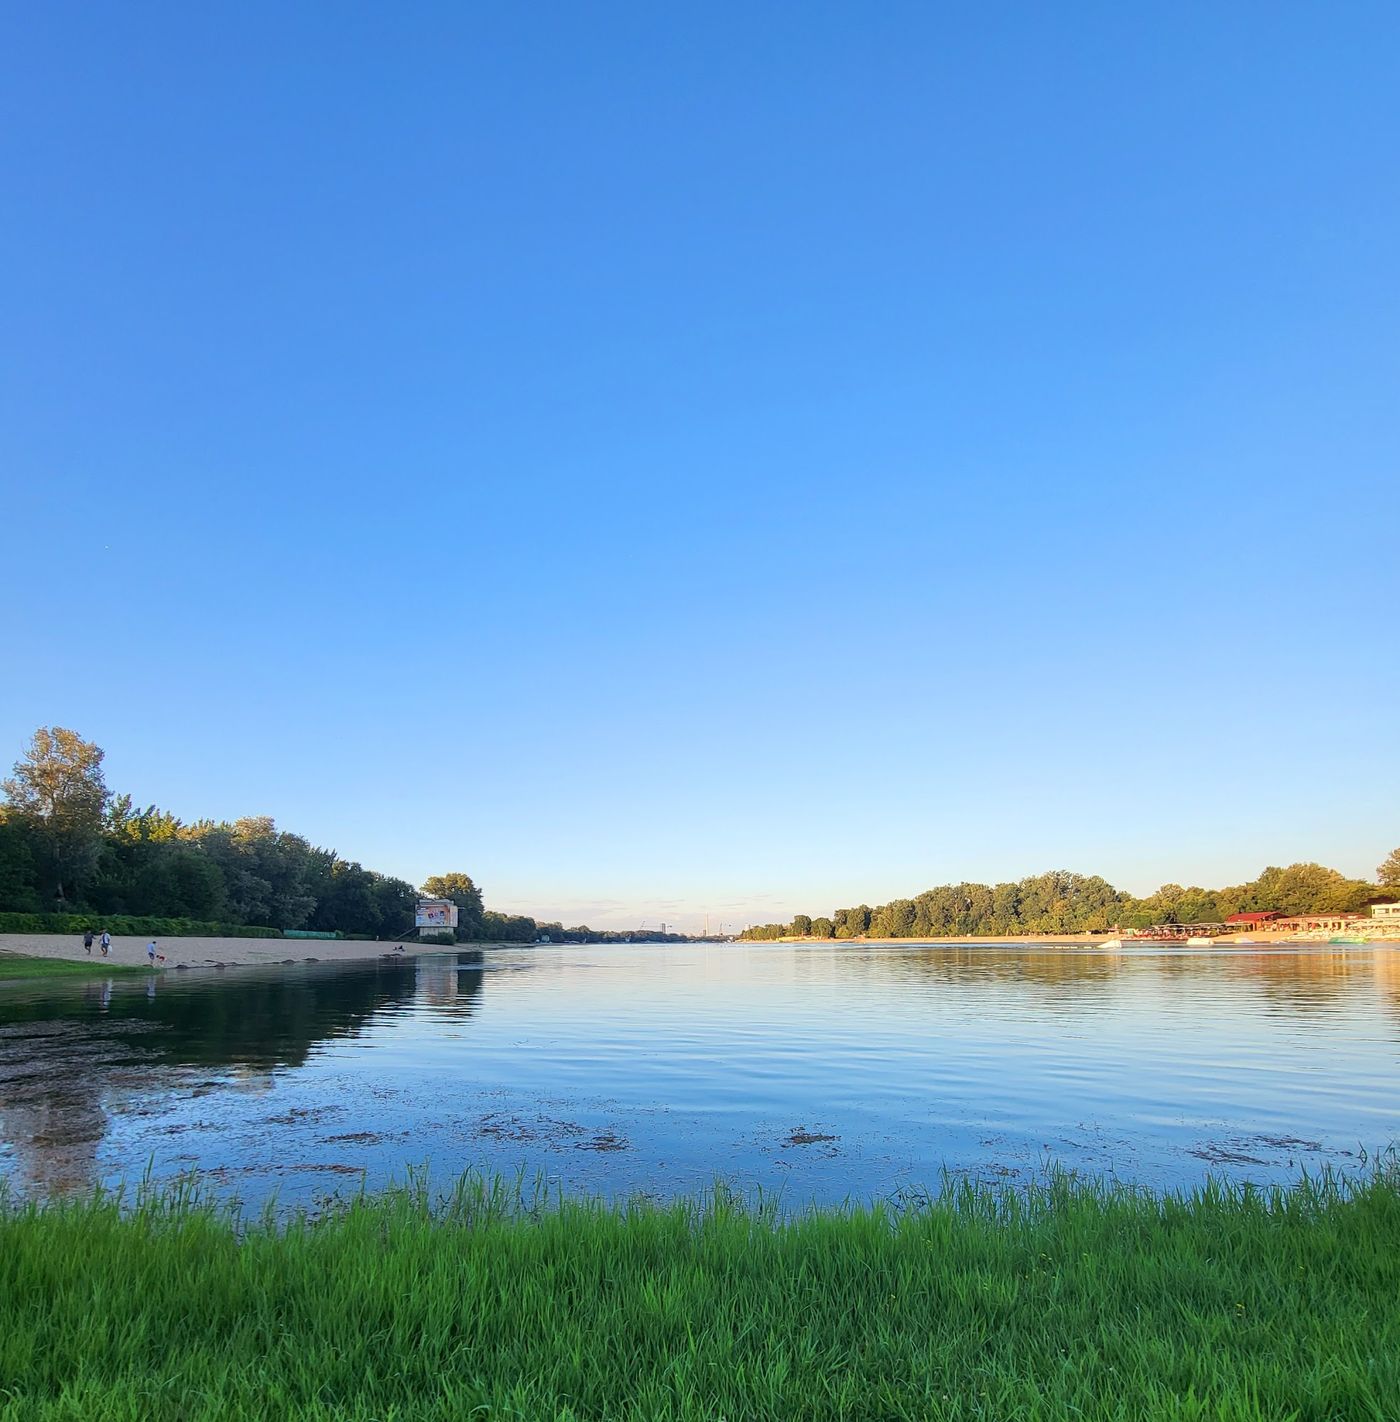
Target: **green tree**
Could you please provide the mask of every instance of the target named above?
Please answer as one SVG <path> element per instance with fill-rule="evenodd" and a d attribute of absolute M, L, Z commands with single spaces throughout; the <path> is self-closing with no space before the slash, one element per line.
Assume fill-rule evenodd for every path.
<path fill-rule="evenodd" d="M 310 920 L 310 927 L 324 931 L 377 933 L 381 915 L 375 898 L 373 876 L 356 862 L 339 859 L 332 851 L 313 851 L 313 860 L 330 861 L 325 876 L 311 882 L 317 901 Z"/>
<path fill-rule="evenodd" d="M 1360 909 L 1375 897 L 1375 886 L 1365 881 L 1348 879 L 1336 870 L 1314 863 L 1298 863 L 1283 869 L 1271 866 L 1263 871 L 1256 882 L 1255 896 L 1263 909 L 1276 909 L 1288 915 L 1352 911 Z"/>
<path fill-rule="evenodd" d="M 68 728 L 38 728 L 25 752 L 2 785 L 15 816 L 33 826 L 41 883 L 57 900 L 77 899 L 85 878 L 91 875 L 101 849 L 104 813 L 110 796 L 102 772 L 103 751 Z"/>
<path fill-rule="evenodd" d="M 804 914 L 798 914 L 793 919 L 789 930 L 790 936 L 799 937 L 811 937 L 813 926 L 812 918 Z"/>
<path fill-rule="evenodd" d="M 843 939 L 855 938 L 865 935 L 869 929 L 871 921 L 871 911 L 868 906 L 862 905 L 855 908 L 837 909 L 834 915 L 834 936 Z"/>
<path fill-rule="evenodd" d="M 1378 878 L 1381 885 L 1387 888 L 1400 890 L 1400 848 L 1395 848 L 1377 869 Z"/>
<path fill-rule="evenodd" d="M 373 884 L 372 892 L 378 914 L 378 922 L 376 928 L 361 930 L 387 934 L 404 934 L 413 922 L 413 913 L 417 895 L 412 885 L 405 880 L 372 872 Z"/>
<path fill-rule="evenodd" d="M 33 912 L 40 908 L 34 855 L 31 846 L 31 831 L 23 821 L 0 807 L 0 911 Z"/>
<path fill-rule="evenodd" d="M 811 935 L 816 938 L 825 940 L 833 938 L 834 928 L 832 919 L 822 916 L 811 920 Z"/>
<path fill-rule="evenodd" d="M 916 908 L 912 900 L 895 900 L 872 911 L 869 927 L 870 936 L 876 938 L 904 938 L 913 936 L 916 919 Z"/>

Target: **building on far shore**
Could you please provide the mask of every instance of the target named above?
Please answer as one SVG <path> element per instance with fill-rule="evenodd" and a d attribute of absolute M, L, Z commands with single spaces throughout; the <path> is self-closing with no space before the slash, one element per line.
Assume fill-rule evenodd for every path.
<path fill-rule="evenodd" d="M 1189 924 L 1169 923 L 1153 925 L 1129 931 L 1123 937 L 1128 940 L 1165 941 L 1186 941 L 1218 937 L 1229 932 L 1224 923 L 1195 923 Z"/>
<path fill-rule="evenodd" d="M 1280 912 L 1275 910 L 1236 913 L 1228 916 L 1225 921 L 1228 926 L 1259 928 L 1281 917 Z"/>
<path fill-rule="evenodd" d="M 1328 912 L 1324 913 L 1310 913 L 1278 918 L 1270 922 L 1269 930 L 1290 933 L 1317 932 L 1340 933 L 1351 929 L 1360 923 L 1369 922 L 1367 915 L 1351 912 Z"/>
<path fill-rule="evenodd" d="M 1400 902 L 1372 904 L 1371 911 L 1372 918 L 1400 924 Z"/>

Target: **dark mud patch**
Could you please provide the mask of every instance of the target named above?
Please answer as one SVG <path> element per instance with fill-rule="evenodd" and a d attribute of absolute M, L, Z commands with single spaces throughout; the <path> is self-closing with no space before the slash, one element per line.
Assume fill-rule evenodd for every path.
<path fill-rule="evenodd" d="M 1262 1166 L 1279 1163 L 1258 1157 L 1258 1151 L 1287 1152 L 1291 1154 L 1321 1154 L 1327 1150 L 1321 1142 L 1285 1135 L 1258 1133 L 1230 1138 L 1222 1141 L 1208 1142 L 1189 1151 L 1192 1156 L 1217 1164 L 1242 1164 Z M 1337 1153 L 1348 1157 L 1352 1152 L 1342 1151 Z"/>
<path fill-rule="evenodd" d="M 785 1149 L 795 1146 L 802 1146 L 825 1143 L 832 1143 L 838 1141 L 839 1137 L 833 1134 L 808 1131 L 804 1126 L 799 1126 L 786 1137 L 781 1145 Z"/>
<path fill-rule="evenodd" d="M 1220 1143 L 1210 1143 L 1190 1150 L 1188 1154 L 1211 1163 L 1220 1164 L 1246 1164 L 1260 1166 L 1267 1166 L 1269 1162 L 1258 1157 L 1250 1155 L 1228 1144 Z"/>
<path fill-rule="evenodd" d="M 284 1113 L 265 1118 L 264 1124 L 286 1126 L 312 1123 L 332 1113 L 332 1108 L 319 1107 L 317 1108 L 293 1108 Z"/>
<path fill-rule="evenodd" d="M 575 1142 L 575 1148 L 603 1153 L 622 1151 L 630 1149 L 630 1141 L 611 1132 L 601 1132 L 588 1140 Z"/>
<path fill-rule="evenodd" d="M 296 1174 L 313 1174 L 317 1173 L 360 1176 L 365 1173 L 362 1167 L 339 1162 L 322 1163 L 310 1162 L 295 1162 L 291 1163 L 242 1166 L 220 1166 L 197 1172 L 200 1177 L 222 1182 L 230 1182 L 240 1177 L 252 1178 Z"/>
<path fill-rule="evenodd" d="M 475 1127 L 476 1136 L 505 1142 L 522 1143 L 540 1143 L 556 1147 L 585 1134 L 585 1128 L 575 1122 L 544 1117 L 528 1119 L 512 1114 L 501 1112 L 488 1114 Z"/>

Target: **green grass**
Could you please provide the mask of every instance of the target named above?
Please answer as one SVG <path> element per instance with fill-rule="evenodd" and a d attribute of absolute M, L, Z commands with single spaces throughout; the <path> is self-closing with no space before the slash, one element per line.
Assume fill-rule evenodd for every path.
<path fill-rule="evenodd" d="M 1021 1195 L 955 1186 L 915 1209 L 816 1212 L 785 1221 L 724 1199 L 661 1208 L 522 1198 L 501 1184 L 467 1180 L 445 1204 L 416 1188 L 363 1198 L 314 1219 L 243 1221 L 185 1198 L 122 1203 L 112 1197 L 0 1211 L 0 1418 L 21 1422 L 231 1422 L 235 1419 L 319 1419 L 324 1422 L 443 1422 L 447 1419 L 918 1419 L 1175 1419 L 1206 1422 L 1400 1417 L 1400 1183 L 1382 1174 L 1355 1186 L 1326 1181 L 1268 1195 L 1212 1187 L 1183 1198 L 1057 1183 Z"/>
<path fill-rule="evenodd" d="M 73 977 L 88 977 L 149 971 L 138 966 L 116 964 L 95 954 L 92 961 L 43 958 L 0 952 L 0 980 Z"/>

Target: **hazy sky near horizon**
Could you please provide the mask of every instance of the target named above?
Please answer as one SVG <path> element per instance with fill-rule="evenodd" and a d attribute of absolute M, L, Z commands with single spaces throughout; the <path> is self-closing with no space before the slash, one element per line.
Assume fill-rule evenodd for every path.
<path fill-rule="evenodd" d="M 1400 9 L 1392 5 L 891 5 L 10 5 L 0 12 L 0 522 L 4 523 L 0 761 L 9 764 L 37 724 L 69 724 L 107 749 L 109 783 L 189 818 L 263 813 L 370 866 L 411 877 L 464 868 L 496 907 L 604 924 L 764 920 L 911 893 L 935 883 L 1075 867 L 1143 892 L 1166 880 L 1220 884 L 1305 857 L 1366 875 L 1400 839 L 1396 617 L 1400 573 Z"/>

